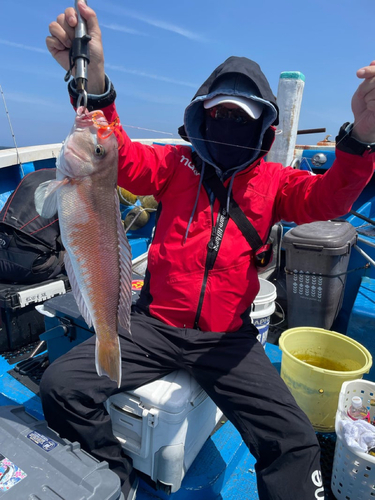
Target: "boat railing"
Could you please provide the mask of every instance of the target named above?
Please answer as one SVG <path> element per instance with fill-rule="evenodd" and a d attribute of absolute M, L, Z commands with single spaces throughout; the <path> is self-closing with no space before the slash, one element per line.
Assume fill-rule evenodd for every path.
<path fill-rule="evenodd" d="M 62 144 L 63 143 L 55 143 L 57 144 L 52 144 L 14 148 L 0 150 L 0 169 L 16 165 L 49 159 L 58 157 Z M 159 144 L 180 144 L 187 145 L 188 143 L 181 139 L 160 139 L 158 138 L 154 139 L 132 139 L 133 142 L 139 142 L 143 144 L 151 145 L 156 143 Z"/>

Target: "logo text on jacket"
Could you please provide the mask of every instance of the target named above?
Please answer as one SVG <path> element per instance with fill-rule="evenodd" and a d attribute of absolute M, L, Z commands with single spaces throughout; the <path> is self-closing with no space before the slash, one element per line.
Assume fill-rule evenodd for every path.
<path fill-rule="evenodd" d="M 195 175 L 201 175 L 195 167 L 193 163 L 188 158 L 183 155 L 182 154 L 180 162 L 185 164 L 185 166 L 187 166 L 192 170 Z"/>

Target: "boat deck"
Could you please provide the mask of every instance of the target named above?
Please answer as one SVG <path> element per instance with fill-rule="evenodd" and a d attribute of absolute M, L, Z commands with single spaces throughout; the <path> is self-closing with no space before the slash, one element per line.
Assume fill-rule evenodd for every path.
<path fill-rule="evenodd" d="M 157 498 L 176 500 L 181 500 L 191 498 L 198 500 L 221 499 L 226 500 L 244 498 L 251 500 L 258 500 L 255 471 L 255 459 L 248 451 L 239 434 L 229 421 L 221 424 L 207 441 L 193 463 L 183 481 L 182 486 L 177 492 L 171 495 L 167 495 L 161 491 L 156 491 L 145 481 L 141 481 L 137 500 L 149 500 Z M 4 356 L 0 356 L 0 406 L 22 404 L 28 413 L 41 420 L 44 418 L 40 398 L 31 390 L 14 378 L 9 372 L 13 370 L 16 364 L 11 364 Z M 277 345 L 266 344 L 266 352 L 274 366 L 279 370 L 281 363 L 281 352 Z"/>

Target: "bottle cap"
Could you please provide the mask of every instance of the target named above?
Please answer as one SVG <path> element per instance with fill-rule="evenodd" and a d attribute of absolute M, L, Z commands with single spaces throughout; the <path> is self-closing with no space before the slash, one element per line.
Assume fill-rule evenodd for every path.
<path fill-rule="evenodd" d="M 357 408 L 361 407 L 362 405 L 362 398 L 361 398 L 357 396 L 356 396 L 352 398 L 352 405 Z"/>

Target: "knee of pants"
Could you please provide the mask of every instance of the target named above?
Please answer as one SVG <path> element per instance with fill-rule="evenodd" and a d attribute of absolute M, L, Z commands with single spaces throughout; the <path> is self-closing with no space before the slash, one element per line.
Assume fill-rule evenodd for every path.
<path fill-rule="evenodd" d="M 46 370 L 43 375 L 40 382 L 39 389 L 39 394 L 43 404 L 47 398 L 49 399 L 53 398 L 54 390 L 58 381 L 61 376 L 58 370 L 57 371 L 52 363 Z"/>
<path fill-rule="evenodd" d="M 79 385 L 79 377 L 75 377 L 67 370 L 62 369 L 59 363 L 58 364 L 52 363 L 46 370 L 43 375 L 40 382 L 39 391 L 43 406 L 44 406 L 46 402 L 50 405 L 58 401 L 67 400 L 71 398 L 74 399 L 74 394 L 80 394 Z"/>

